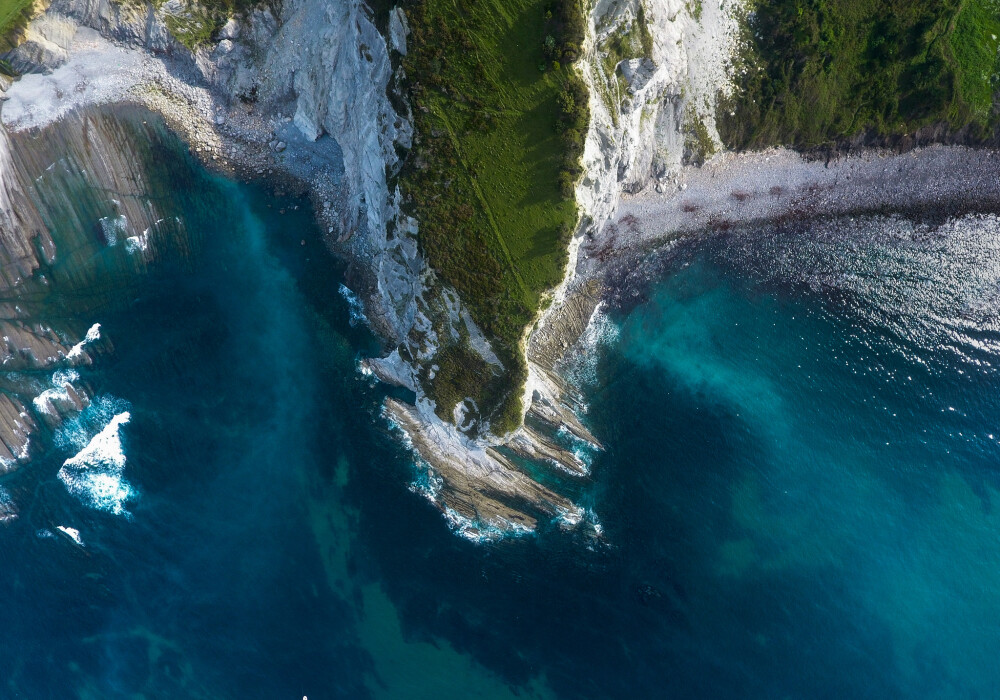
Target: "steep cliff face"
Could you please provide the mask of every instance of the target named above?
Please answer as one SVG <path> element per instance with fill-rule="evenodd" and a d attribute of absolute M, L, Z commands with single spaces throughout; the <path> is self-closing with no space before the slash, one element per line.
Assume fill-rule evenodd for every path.
<path fill-rule="evenodd" d="M 653 186 L 660 190 L 678 187 L 683 165 L 702 163 L 720 147 L 714 119 L 717 99 L 726 92 L 731 60 L 739 34 L 739 3 L 715 0 L 693 3 L 678 0 L 602 0 L 591 5 L 583 55 L 574 68 L 582 73 L 590 92 L 590 122 L 583 160 L 585 174 L 575 191 L 581 215 L 580 234 L 572 239 L 566 279 L 553 293 L 553 303 L 535 325 L 526 343 L 528 374 L 522 401 L 527 423 L 497 444 L 464 438 L 456 428 L 441 421 L 420 400 L 414 408 L 395 402 L 388 406 L 389 415 L 406 428 L 418 452 L 441 477 L 432 497 L 445 511 L 461 516 L 469 531 L 506 530 L 533 525 L 535 516 L 562 513 L 562 523 L 583 523 L 584 512 L 555 493 L 526 490 L 515 461 L 504 456 L 512 454 L 535 464 L 554 466 L 564 475 L 586 476 L 587 466 L 558 436 L 570 436 L 580 450 L 600 449 L 600 443 L 581 423 L 577 414 L 580 406 L 573 387 L 560 376 L 557 364 L 567 348 L 586 329 L 600 300 L 600 286 L 574 279 L 581 243 L 613 217 L 621 195 Z M 370 364 L 375 373 L 392 380 L 406 364 L 393 355 L 388 362 Z M 504 488 L 490 482 L 502 479 Z"/>
<path fill-rule="evenodd" d="M 224 92 L 234 95 L 247 94 L 251 84 L 259 86 L 259 100 L 270 112 L 287 99 L 294 114 L 292 122 L 309 142 L 327 135 L 336 141 L 342 152 L 347 201 L 339 215 L 341 229 L 354 237 L 349 245 L 354 255 L 367 263 L 368 311 L 383 336 L 393 343 L 401 342 L 414 323 L 421 265 L 412 232 L 407 231 L 405 222 L 396 222 L 397 205 L 386 181 L 400 166 L 395 145 L 410 146 L 410 123 L 394 111 L 387 93 L 393 74 L 388 45 L 373 24 L 370 12 L 361 0 L 326 2 L 319 0 L 288 0 L 283 7 L 279 28 L 264 44 L 258 40 L 251 45 L 266 49 L 256 71 L 234 70 Z M 397 25 L 397 45 L 405 48 L 405 31 Z"/>
<path fill-rule="evenodd" d="M 730 92 L 730 70 L 740 37 L 740 20 L 744 10 L 742 0 L 626 0 L 599 0 L 592 8 L 582 70 L 590 89 L 592 121 L 584 156 L 586 174 L 577 191 L 579 204 L 597 226 L 610 218 L 623 192 L 636 192 L 653 185 L 658 191 L 677 187 L 682 165 L 702 162 L 721 147 L 714 119 L 719 96 Z"/>
<path fill-rule="evenodd" d="M 530 413 L 554 405 L 566 406 L 566 388 L 552 381 L 554 369 L 567 346 L 579 338 L 592 318 L 600 296 L 593 279 L 577 284 L 576 275 L 581 262 L 592 268 L 593 242 L 603 226 L 614 218 L 623 194 L 634 194 L 653 187 L 659 193 L 684 189 L 684 166 L 702 164 L 722 147 L 715 124 L 717 104 L 732 91 L 733 65 L 740 49 L 740 27 L 746 12 L 743 0 L 599 0 L 591 5 L 584 54 L 577 66 L 589 87 L 591 120 L 583 156 L 584 174 L 575 191 L 582 218 L 579 233 L 571 242 L 566 279 L 555 292 L 554 302 L 539 321 L 528 343 L 530 377 L 525 394 Z"/>
<path fill-rule="evenodd" d="M 277 18 L 265 6 L 230 18 L 209 39 L 190 50 L 170 29 L 171 18 L 187 16 L 197 5 L 174 0 L 163 3 L 99 0 L 55 0 L 47 11 L 30 23 L 25 41 L 7 59 L 21 72 L 50 72 L 61 67 L 76 69 L 73 78 L 103 85 L 76 101 L 139 101 L 154 108 L 177 112 L 168 100 L 187 102 L 173 118 L 185 132 L 196 121 L 200 139 L 215 141 L 213 131 L 230 138 L 230 150 L 212 144 L 209 150 L 239 161 L 249 152 L 263 151 L 265 156 L 253 158 L 253 169 L 276 168 L 312 184 L 320 201 L 333 202 L 321 210 L 325 222 L 352 254 L 366 263 L 359 271 L 369 304 L 368 315 L 384 337 L 395 343 L 405 337 L 414 322 L 421 266 L 412 232 L 394 223 L 396 204 L 386 180 L 399 167 L 396 146 L 409 146 L 410 124 L 394 112 L 386 90 L 394 76 L 387 43 L 374 26 L 370 11 L 362 0 L 287 0 Z M 74 54 L 111 50 L 107 40 L 115 42 L 119 55 L 103 69 L 112 76 L 98 75 L 88 67 L 66 65 Z M 394 50 L 405 49 L 405 16 L 394 14 Z M 127 66 L 129 73 L 113 78 L 118 65 Z M 66 107 L 51 109 L 62 114 Z"/>
<path fill-rule="evenodd" d="M 577 418 L 573 390 L 560 377 L 555 365 L 564 350 L 586 326 L 599 299 L 599 290 L 572 282 L 580 236 L 572 242 L 568 277 L 527 343 L 529 376 L 523 402 L 529 423 L 500 441 L 476 430 L 476 402 L 459 402 L 452 420 L 441 420 L 420 384 L 439 369 L 437 355 L 441 333 L 464 339 L 488 368 L 499 361 L 455 293 L 437 284 L 418 247 L 419 223 L 400 212 L 400 194 L 388 186 L 401 164 L 398 153 L 411 146 L 411 121 L 396 111 L 388 94 L 402 77 L 394 56 L 407 53 L 407 16 L 398 8 L 390 14 L 388 39 L 379 34 L 362 0 L 286 0 L 278 17 L 263 8 L 231 18 L 193 49 L 168 29 L 192 7 L 175 0 L 160 4 L 85 0 L 57 0 L 29 26 L 27 40 L 8 57 L 20 71 L 55 73 L 12 90 L 51 101 L 49 121 L 79 102 L 139 101 L 165 112 L 213 158 L 251 159 L 257 174 L 274 167 L 309 182 L 322 205 L 320 215 L 340 250 L 351 256 L 369 320 L 392 351 L 365 364 L 378 378 L 415 390 L 415 404 L 388 401 L 385 410 L 432 472 L 425 492 L 464 534 L 475 537 L 533 528 L 538 517 L 556 518 L 568 526 L 584 522 L 586 513 L 568 498 L 540 484 L 521 466 L 523 460 L 558 471 L 567 479 L 586 477 L 587 468 L 578 451 L 601 447 Z M 734 5 L 712 0 L 686 4 L 680 0 L 601 1 L 592 7 L 583 58 L 577 64 L 590 89 L 591 119 L 584 156 L 585 175 L 576 190 L 585 233 L 609 220 L 623 191 L 675 186 L 682 163 L 703 161 L 719 143 L 712 116 L 737 33 Z M 3 268 L 30 275 L 34 251 L 23 236 L 0 241 L 19 264 Z M 7 108 L 23 116 L 14 126 L 42 126 L 48 121 L 37 113 L 37 99 L 21 97 Z M 17 206 L 22 190 L 8 187 L 0 215 L 30 217 L 32 209 Z M 79 80 L 105 85 L 99 90 L 83 89 L 66 105 L 59 105 L 65 86 Z M 11 231 L 45 230 L 43 220 L 13 222 Z M 119 73 L 100 62 L 110 49 L 111 39 Z M 85 50 L 93 55 L 87 69 L 72 65 Z M 94 65 L 112 75 L 97 76 Z"/>
<path fill-rule="evenodd" d="M 57 68 L 68 60 L 80 27 L 89 28 L 107 38 L 133 46 L 140 46 L 157 53 L 163 53 L 171 49 L 172 39 L 163 22 L 151 6 L 127 3 L 114 3 L 109 0 L 52 0 L 45 12 L 29 23 L 23 42 L 6 56 L 14 68 L 21 72 L 47 71 Z"/>

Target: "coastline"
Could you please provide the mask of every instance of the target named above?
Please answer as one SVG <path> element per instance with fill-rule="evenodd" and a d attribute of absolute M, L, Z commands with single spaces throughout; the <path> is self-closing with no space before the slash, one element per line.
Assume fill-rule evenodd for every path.
<path fill-rule="evenodd" d="M 34 131 L 86 108 L 118 104 L 142 106 L 160 115 L 188 145 L 190 150 L 208 169 L 246 181 L 265 180 L 283 189 L 293 188 L 311 194 L 321 225 L 335 243 L 342 233 L 342 222 L 335 214 L 343 209 L 344 191 L 340 184 L 342 168 L 339 150 L 298 139 L 290 151 L 285 144 L 277 151 L 276 134 L 292 140 L 297 132 L 289 128 L 292 118 L 279 112 L 270 116 L 210 89 L 185 62 L 169 55 L 154 55 L 145 49 L 112 42 L 88 27 L 79 25 L 70 44 L 66 62 L 46 72 L 24 74 L 7 89 L 0 104 L 0 122 L 7 132 Z"/>
<path fill-rule="evenodd" d="M 592 105 L 597 118 L 588 137 L 588 173 L 577 189 L 584 220 L 571 242 L 566 276 L 522 342 L 529 369 L 524 391 L 525 424 L 500 440 L 473 439 L 464 434 L 460 415 L 454 425 L 441 419 L 419 391 L 413 405 L 388 399 L 384 414 L 403 431 L 417 462 L 431 465 L 441 483 L 429 497 L 461 535 L 477 540 L 534 530 L 541 517 L 572 527 L 588 521 L 581 507 L 533 477 L 522 461 L 574 480 L 589 478 L 589 467 L 557 436 L 565 434 L 599 452 L 604 447 L 581 420 L 583 401 L 571 379 L 559 371 L 563 357 L 586 341 L 603 305 L 623 298 L 626 285 L 650 282 L 646 257 L 680 237 L 737 226 L 887 212 L 912 212 L 925 215 L 1000 206 L 1000 188 L 993 151 L 938 145 L 901 154 L 866 150 L 822 163 L 788 150 L 718 155 L 701 165 L 682 164 L 680 153 L 659 173 L 647 156 L 676 140 L 682 123 L 657 118 L 655 130 L 642 118 L 647 106 L 685 79 L 663 63 L 664 74 L 651 83 L 630 67 L 629 119 L 612 120 L 592 90 Z M 329 248 L 351 261 L 358 295 L 366 300 L 366 317 L 385 344 L 385 357 L 365 359 L 360 366 L 384 382 L 416 391 L 419 383 L 411 360 L 405 359 L 398 344 L 428 321 L 419 306 L 427 269 L 418 250 L 415 223 L 399 211 L 398 192 L 389 193 L 387 177 L 399 163 L 391 148 L 409 141 L 407 121 L 392 112 L 385 90 L 391 73 L 386 42 L 368 77 L 358 77 L 332 57 L 332 76 L 312 76 L 313 85 L 294 98 L 275 98 L 261 106 L 206 78 L 217 75 L 227 55 L 240 52 L 227 37 L 212 51 L 201 49 L 191 59 L 112 42 L 93 29 L 78 23 L 64 62 L 45 73 L 27 74 L 8 89 L 0 118 L 7 130 L 30 132 L 89 105 L 136 103 L 162 115 L 208 168 L 244 180 L 260 180 L 278 189 L 297 188 L 310 193 Z M 687 58 L 699 80 L 713 82 L 722 65 L 698 44 Z M 295 43 L 269 15 L 253 18 L 244 32 Z M 261 75 L 293 73 L 310 50 L 301 48 L 280 66 L 270 57 Z M 593 71 L 596 51 L 617 29 L 590 29 L 588 60 Z M 290 23 L 297 25 L 320 10 L 308 0 L 292 11 Z M 364 116 L 344 112 L 351 93 L 367 99 Z M 333 78 L 342 82 L 345 94 L 315 86 Z M 672 45 L 655 49 L 661 62 L 671 58 Z M 394 50 L 405 49 L 405 37 L 392 39 Z M 340 36 L 345 51 L 356 36 Z M 376 30 L 368 24 L 358 30 L 363 36 Z M 398 224 L 394 234 L 385 230 L 389 220 Z M 614 21 L 632 22 L 626 11 Z"/>
<path fill-rule="evenodd" d="M 996 212 L 1000 207 L 1000 152 L 959 146 L 934 145 L 903 153 L 878 150 L 865 151 L 822 162 L 785 149 L 748 153 L 723 153 L 701 167 L 685 167 L 676 189 L 662 194 L 650 188 L 638 194 L 623 195 L 617 210 L 605 225 L 588 232 L 581 247 L 575 278 L 567 296 L 581 295 L 584 286 L 597 284 L 604 289 L 603 299 L 612 299 L 619 291 L 611 280 L 627 270 L 641 268 L 645 257 L 681 238 L 705 232 L 722 232 L 737 226 L 806 222 L 813 219 L 876 215 L 896 215 L 935 220 L 968 214 Z"/>

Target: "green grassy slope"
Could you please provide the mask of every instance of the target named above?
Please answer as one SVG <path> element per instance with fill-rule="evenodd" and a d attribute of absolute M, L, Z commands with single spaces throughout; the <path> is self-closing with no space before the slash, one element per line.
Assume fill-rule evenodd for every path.
<path fill-rule="evenodd" d="M 33 0 L 0 0 L 0 51 L 6 51 L 16 46 L 18 36 L 22 33 L 24 28 L 30 20 Z"/>
<path fill-rule="evenodd" d="M 747 59 L 750 72 L 743 82 L 743 90 L 720 110 L 720 132 L 727 145 L 738 148 L 756 148 L 775 144 L 813 147 L 867 133 L 882 136 L 907 133 L 926 125 L 943 123 L 955 130 L 969 125 L 980 135 L 994 125 L 993 94 L 997 77 L 1000 28 L 1000 4 L 995 0 L 758 0 L 747 36 L 753 49 Z"/>
<path fill-rule="evenodd" d="M 524 374 L 518 345 L 526 326 L 533 321 L 545 292 L 560 282 L 566 260 L 566 249 L 577 215 L 572 193 L 587 122 L 586 91 L 578 77 L 563 63 L 575 59 L 578 42 L 570 41 L 566 22 L 559 6 L 544 0 L 421 0 L 406 6 L 412 34 L 405 64 L 418 137 L 400 185 L 420 225 L 420 241 L 429 262 L 444 283 L 456 289 L 510 373 L 508 384 L 516 394 Z M 451 369 L 429 387 L 443 414 L 448 414 L 457 397 L 475 396 L 484 380 L 475 362 L 448 362 Z M 497 426 L 509 427 L 517 410 L 509 400 Z M 445 357 L 461 358 L 453 351 Z"/>
<path fill-rule="evenodd" d="M 24 12 L 28 8 L 32 5 L 32 0 L 0 0 L 0 34 L 5 34 Z"/>

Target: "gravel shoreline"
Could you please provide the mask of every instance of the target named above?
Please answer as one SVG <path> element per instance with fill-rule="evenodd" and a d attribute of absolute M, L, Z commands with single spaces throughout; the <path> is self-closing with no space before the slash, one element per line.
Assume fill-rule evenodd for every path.
<path fill-rule="evenodd" d="M 582 241 L 573 288 L 587 280 L 604 278 L 610 267 L 630 264 L 654 249 L 680 237 L 742 225 L 826 217 L 894 213 L 917 217 L 939 219 L 966 213 L 1000 211 L 1000 152 L 956 146 L 934 146 L 903 153 L 868 151 L 825 162 L 808 159 L 795 152 L 781 149 L 745 154 L 726 153 L 700 168 L 687 168 L 676 190 L 660 194 L 651 189 L 636 195 L 624 195 L 614 217 L 604 225 L 587 233 Z"/>

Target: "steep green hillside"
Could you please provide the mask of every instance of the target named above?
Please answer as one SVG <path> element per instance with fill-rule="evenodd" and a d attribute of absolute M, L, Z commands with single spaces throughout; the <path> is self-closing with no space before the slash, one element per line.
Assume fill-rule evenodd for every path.
<path fill-rule="evenodd" d="M 30 19 L 32 11 L 33 0 L 0 0 L 0 51 L 5 51 L 16 46 L 18 37 Z"/>
<path fill-rule="evenodd" d="M 996 87 L 1000 30 L 1000 4 L 995 0 L 757 0 L 746 34 L 752 50 L 747 58 L 748 76 L 741 80 L 744 90 L 720 110 L 720 132 L 727 145 L 743 149 L 779 144 L 812 147 L 866 133 L 882 136 L 907 133 L 926 125 L 944 123 L 954 130 L 971 125 L 974 134 L 984 134 L 994 123 L 993 93 Z"/>
<path fill-rule="evenodd" d="M 533 321 L 545 294 L 562 279 L 567 247 L 577 216 L 573 195 L 588 118 L 586 89 L 569 64 L 576 58 L 583 35 L 583 14 L 578 1 L 552 2 L 548 0 L 420 0 L 405 6 L 412 31 L 410 52 L 404 63 L 409 81 L 417 138 L 401 183 L 409 207 L 420 223 L 420 241 L 429 262 L 443 283 L 457 290 L 478 325 L 490 339 L 509 376 L 500 383 L 487 376 L 472 352 L 454 349 L 442 354 L 449 368 L 427 384 L 442 416 L 449 415 L 456 401 L 473 396 L 501 432 L 519 421 L 519 392 L 525 370 L 518 346 L 527 325 Z M 497 407 L 489 412 L 480 401 Z"/>

